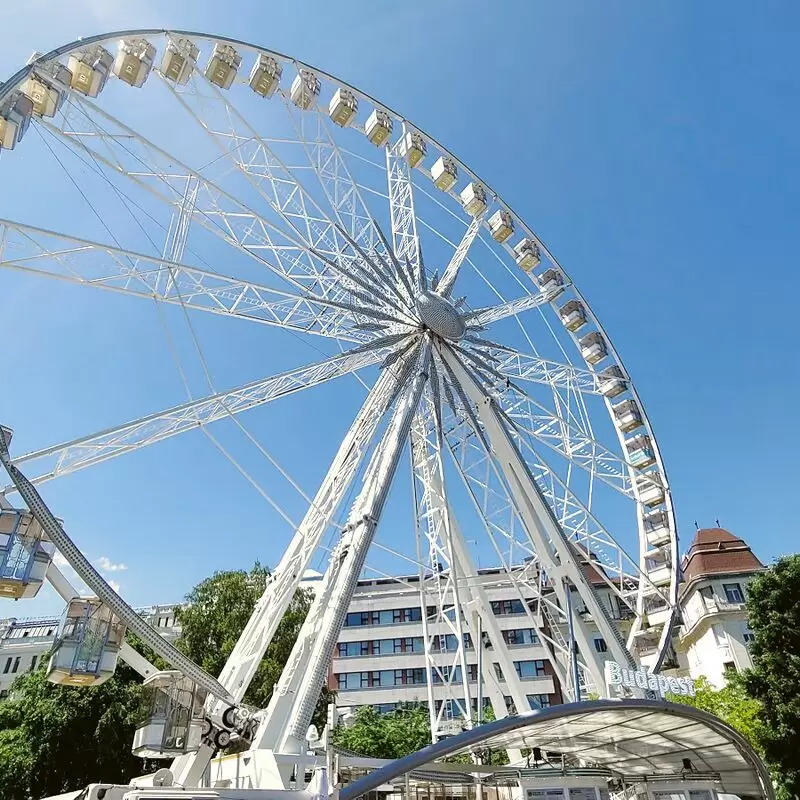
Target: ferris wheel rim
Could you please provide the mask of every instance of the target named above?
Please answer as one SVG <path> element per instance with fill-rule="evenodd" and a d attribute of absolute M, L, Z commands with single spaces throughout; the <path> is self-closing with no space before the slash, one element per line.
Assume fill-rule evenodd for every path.
<path fill-rule="evenodd" d="M 524 231 L 538 243 L 548 258 L 563 274 L 571 291 L 582 303 L 593 325 L 602 335 L 615 362 L 622 370 L 630 393 L 640 409 L 646 431 L 650 435 L 660 478 L 664 489 L 664 506 L 670 521 L 670 542 L 673 576 L 670 587 L 671 620 L 662 628 L 662 639 L 670 633 L 677 611 L 677 530 L 670 488 L 661 453 L 644 405 L 611 339 L 579 289 L 541 239 L 513 209 L 510 205 L 501 200 L 499 194 L 475 172 L 436 139 L 400 114 L 362 90 L 326 71 L 280 52 L 236 38 L 199 32 L 160 28 L 146 29 L 130 29 L 105 33 L 73 41 L 42 55 L 21 69 L 0 86 L 0 101 L 18 86 L 38 64 L 54 60 L 80 48 L 130 36 L 178 36 L 193 39 L 237 45 L 253 51 L 275 56 L 300 68 L 306 68 L 342 87 L 346 87 L 376 107 L 385 111 L 423 136 L 440 151 L 452 158 L 466 174 L 482 184 L 499 204 L 511 213 Z M 642 561 L 650 548 L 642 527 L 642 520 L 645 510 L 642 505 L 637 513 L 639 541 L 639 554 Z M 662 659 L 666 649 L 663 640 L 659 648 Z M 622 447 L 624 436 L 617 429 Z M 605 403 L 611 413 L 610 400 Z M 589 369 L 594 372 L 594 368 L 588 364 Z M 640 600 L 644 592 L 640 589 Z M 643 568 L 642 575 L 647 575 Z"/>

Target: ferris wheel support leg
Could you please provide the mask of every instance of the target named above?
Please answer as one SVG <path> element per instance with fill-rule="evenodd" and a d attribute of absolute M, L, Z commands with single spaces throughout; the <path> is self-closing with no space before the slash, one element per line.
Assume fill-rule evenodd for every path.
<path fill-rule="evenodd" d="M 441 347 L 438 352 L 462 387 L 467 396 L 475 405 L 498 464 L 506 480 L 519 515 L 549 577 L 562 608 L 566 608 L 566 596 L 563 581 L 568 580 L 577 588 L 596 625 L 606 641 L 611 656 L 619 663 L 634 670 L 635 665 L 631 656 L 584 573 L 563 531 L 557 522 L 497 410 L 495 402 L 482 388 L 447 347 Z M 595 686 L 601 688 L 605 685 L 603 664 L 593 646 L 586 623 L 578 617 L 575 621 L 575 637 Z"/>
<path fill-rule="evenodd" d="M 372 457 L 366 471 L 366 482 L 353 506 L 343 533 L 332 554 L 323 580 L 279 682 L 276 687 L 262 723 L 254 738 L 252 750 L 270 750 L 280 752 L 302 752 L 305 748 L 305 735 L 329 666 L 336 641 L 340 633 L 348 607 L 379 521 L 427 379 L 431 355 L 431 342 L 426 341 L 418 358 L 415 376 L 399 400 L 385 437 Z M 264 776 L 258 776 L 258 785 L 264 785 Z M 274 783 L 277 776 L 269 776 Z"/>

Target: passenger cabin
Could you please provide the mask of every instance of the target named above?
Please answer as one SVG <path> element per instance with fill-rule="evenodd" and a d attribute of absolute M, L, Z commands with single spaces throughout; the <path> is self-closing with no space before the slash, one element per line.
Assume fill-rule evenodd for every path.
<path fill-rule="evenodd" d="M 203 708 L 207 693 L 176 670 L 167 670 L 150 675 L 143 683 L 139 714 L 132 749 L 133 754 L 142 758 L 173 758 L 199 749 L 203 728 Z"/>
<path fill-rule="evenodd" d="M 655 453 L 650 436 L 646 435 L 639 435 L 625 441 L 625 447 L 628 454 L 628 462 L 641 470 L 656 463 L 656 458 Z"/>
<path fill-rule="evenodd" d="M 643 505 L 654 507 L 664 502 L 665 496 L 664 490 L 658 472 L 653 472 L 638 477 L 636 481 L 638 492 L 638 496 Z"/>
<path fill-rule="evenodd" d="M 618 427 L 622 432 L 627 433 L 643 425 L 643 420 L 642 415 L 636 402 L 631 399 L 627 399 L 611 407 Z"/>
<path fill-rule="evenodd" d="M 529 272 L 538 266 L 541 260 L 539 247 L 536 242 L 531 239 L 525 238 L 517 243 L 513 248 L 517 265 L 526 272 Z"/>
<path fill-rule="evenodd" d="M 187 38 L 180 38 L 168 41 L 161 64 L 161 71 L 166 78 L 180 85 L 186 84 L 191 76 L 196 64 L 199 53 L 199 48 Z"/>
<path fill-rule="evenodd" d="M 408 131 L 401 141 L 399 149 L 401 155 L 406 157 L 411 168 L 416 167 L 422 160 L 426 154 L 427 146 L 425 141 L 421 134 L 415 131 Z"/>
<path fill-rule="evenodd" d="M 23 93 L 30 98 L 33 103 L 33 114 L 42 117 L 54 117 L 60 108 L 68 93 L 72 76 L 68 68 L 57 62 L 37 66 L 22 86 Z"/>
<path fill-rule="evenodd" d="M 308 110 L 313 107 L 320 93 L 321 87 L 321 83 L 313 71 L 306 69 L 301 69 L 299 73 L 295 78 L 292 83 L 290 91 L 290 97 L 295 106 L 303 110 Z"/>
<path fill-rule="evenodd" d="M 460 196 L 462 203 L 467 213 L 474 217 L 479 216 L 484 213 L 487 207 L 487 197 L 485 189 L 480 183 L 472 181 L 461 191 Z"/>
<path fill-rule="evenodd" d="M 668 516 L 665 510 L 657 510 L 646 515 L 643 519 L 643 528 L 648 544 L 652 547 L 659 547 L 669 542 L 671 537 L 671 533 Z"/>
<path fill-rule="evenodd" d="M 618 365 L 612 365 L 602 370 L 598 375 L 598 387 L 601 394 L 607 398 L 613 398 L 626 391 L 627 385 L 624 374 Z"/>
<path fill-rule="evenodd" d="M 22 138 L 27 130 L 33 113 L 33 102 L 31 98 L 16 90 L 0 106 L 0 149 L 13 149 Z"/>
<path fill-rule="evenodd" d="M 71 73 L 71 88 L 91 98 L 96 98 L 105 86 L 112 69 L 114 58 L 106 49 L 98 44 L 81 51 L 71 53 L 68 60 L 68 68 Z"/>
<path fill-rule="evenodd" d="M 54 555 L 54 546 L 46 537 L 39 523 L 29 511 L 13 509 L 1 509 L 0 514 L 0 597 L 15 599 L 35 597 L 41 587 Z"/>
<path fill-rule="evenodd" d="M 549 268 L 536 278 L 536 283 L 544 294 L 554 294 L 562 288 L 564 283 L 563 277 L 560 271 L 555 268 Z"/>
<path fill-rule="evenodd" d="M 657 626 L 665 624 L 669 619 L 671 615 L 671 607 L 662 594 L 656 592 L 652 592 L 644 595 L 643 609 L 646 615 L 647 621 L 650 626 Z"/>
<path fill-rule="evenodd" d="M 443 191 L 450 191 L 455 184 L 457 179 L 458 171 L 455 162 L 450 158 L 446 156 L 441 156 L 433 165 L 431 169 L 431 176 L 436 187 Z"/>
<path fill-rule="evenodd" d="M 99 685 L 112 676 L 116 668 L 120 648 L 124 640 L 126 628 L 98 598 L 83 598 L 75 597 L 68 603 L 49 662 L 47 678 L 52 683 L 75 686 Z"/>
<path fill-rule="evenodd" d="M 574 332 L 578 330 L 586 324 L 586 314 L 583 305 L 579 300 L 573 299 L 564 304 L 559 310 L 559 315 L 563 324 L 567 330 Z"/>
<path fill-rule="evenodd" d="M 211 83 L 222 89 L 228 90 L 232 85 L 241 64 L 241 56 L 231 45 L 218 43 L 214 48 L 205 70 L 205 76 Z"/>
<path fill-rule="evenodd" d="M 601 333 L 597 331 L 593 331 L 581 338 L 579 342 L 581 354 L 585 361 L 590 364 L 595 364 L 604 359 L 608 354 L 608 350 L 607 345 Z"/>
<path fill-rule="evenodd" d="M 134 88 L 142 88 L 152 69 L 156 54 L 156 48 L 147 39 L 123 39 L 119 43 L 112 70 L 116 77 Z"/>
<path fill-rule="evenodd" d="M 490 233 L 493 239 L 499 243 L 503 243 L 511 237 L 514 231 L 514 223 L 511 215 L 506 209 L 499 209 L 489 218 L 488 222 Z"/>
<path fill-rule="evenodd" d="M 358 100 L 354 93 L 350 90 L 345 88 L 339 88 L 334 94 L 329 104 L 329 115 L 333 122 L 341 127 L 345 128 L 349 126 L 355 118 L 358 107 Z"/>
<path fill-rule="evenodd" d="M 658 549 L 653 551 L 645 557 L 645 566 L 647 577 L 657 587 L 666 586 L 670 584 L 672 572 L 671 561 L 671 555 L 668 548 Z"/>
<path fill-rule="evenodd" d="M 368 118 L 365 127 L 365 133 L 369 141 L 373 144 L 379 147 L 384 146 L 388 141 L 393 129 L 393 123 L 389 114 L 381 109 L 375 109 Z"/>
<path fill-rule="evenodd" d="M 269 98 L 273 96 L 279 86 L 282 75 L 282 67 L 276 59 L 269 55 L 262 53 L 258 57 L 251 71 L 249 78 L 249 86 L 255 93 L 265 98 Z"/>

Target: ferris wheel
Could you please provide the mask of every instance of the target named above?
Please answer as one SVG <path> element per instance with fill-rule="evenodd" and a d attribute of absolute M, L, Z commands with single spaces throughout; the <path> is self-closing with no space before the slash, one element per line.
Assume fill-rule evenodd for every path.
<path fill-rule="evenodd" d="M 380 574 L 398 574 L 398 562 L 419 579 L 427 669 L 471 715 L 464 635 L 482 630 L 492 641 L 505 686 L 487 673 L 487 690 L 499 715 L 528 703 L 478 575 L 477 559 L 497 566 L 517 592 L 568 697 L 604 692 L 603 660 L 657 669 L 669 649 L 677 598 L 677 541 L 671 494 L 658 445 L 634 385 L 607 333 L 574 283 L 538 237 L 490 185 L 414 123 L 351 85 L 296 59 L 240 41 L 190 32 L 139 30 L 89 37 L 35 58 L 0 87 L 0 186 L 24 185 L 36 204 L 0 203 L 0 282 L 36 281 L 39 295 L 69 285 L 150 310 L 153 302 L 183 324 L 208 380 L 209 392 L 26 454 L 24 429 L 0 438 L 0 457 L 14 481 L 0 497 L 0 591 L 11 597 L 32 596 L 47 578 L 71 604 L 51 666 L 52 680 L 89 684 L 112 674 L 118 653 L 146 675 L 153 671 L 123 640 L 127 626 L 176 668 L 175 677 L 201 689 L 219 736 L 198 746 L 212 753 L 247 716 L 239 704 L 305 572 L 321 554 L 326 567 L 308 618 L 269 706 L 247 731 L 255 747 L 279 750 L 304 737 L 358 580 L 379 552 Z M 102 578 L 42 500 L 37 486 L 163 441 L 206 434 L 247 479 L 253 479 L 211 432 L 219 420 L 231 423 L 271 462 L 270 441 L 251 434 L 248 420 L 308 393 L 324 418 L 335 384 L 337 414 L 348 413 L 347 432 L 324 463 L 322 482 L 307 494 L 303 518 L 287 527 L 285 551 L 222 675 L 209 677 L 147 626 Z M 302 360 L 302 345 L 292 349 L 298 364 L 224 390 L 213 383 L 214 362 L 193 321 L 212 316 L 229 343 L 245 328 L 249 347 L 258 334 L 267 366 L 270 352 L 297 340 L 310 343 L 317 357 Z M 79 598 L 52 560 L 55 547 L 97 597 Z M 459 644 L 444 662 L 434 643 L 445 631 Z M 442 708 L 430 703 L 433 737 L 443 725 Z M 390 540 L 380 539 L 391 495 L 393 524 Z M 98 645 L 87 657 L 86 633 L 95 624 Z M 593 648 L 594 633 L 606 640 L 607 654 Z M 279 481 L 299 488 L 283 469 Z"/>

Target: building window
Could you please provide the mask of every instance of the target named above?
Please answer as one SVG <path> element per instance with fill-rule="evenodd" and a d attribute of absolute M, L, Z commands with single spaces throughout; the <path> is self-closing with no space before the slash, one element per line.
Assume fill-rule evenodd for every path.
<path fill-rule="evenodd" d="M 743 632 L 743 640 L 744 644 L 748 647 L 755 641 L 755 634 L 746 627 L 744 627 Z"/>
<path fill-rule="evenodd" d="M 607 645 L 604 639 L 600 637 L 594 638 L 594 644 L 595 650 L 599 653 L 604 653 L 608 651 Z"/>
<path fill-rule="evenodd" d="M 14 659 L 13 665 L 11 670 L 12 674 L 13 674 L 17 673 L 19 666 L 21 658 L 20 656 L 19 656 Z"/>
<path fill-rule="evenodd" d="M 528 702 L 531 709 L 546 708 L 551 706 L 550 694 L 538 694 L 536 695 L 527 695 Z"/>
<path fill-rule="evenodd" d="M 38 657 L 39 656 L 35 655 L 31 657 L 31 661 L 30 670 L 31 671 L 35 670 L 37 662 Z"/>
<path fill-rule="evenodd" d="M 744 597 L 740 583 L 734 583 L 732 584 L 723 584 L 723 588 L 728 602 L 738 604 L 744 603 Z"/>
<path fill-rule="evenodd" d="M 545 661 L 540 659 L 535 660 L 515 662 L 515 668 L 520 678 L 541 677 L 547 674 Z"/>
<path fill-rule="evenodd" d="M 726 674 L 736 673 L 737 669 L 734 663 L 729 661 L 723 663 L 723 669 Z"/>
<path fill-rule="evenodd" d="M 524 613 L 524 607 L 522 603 L 519 599 L 515 599 L 511 600 L 492 601 L 491 605 L 493 613 L 498 616 Z"/>
<path fill-rule="evenodd" d="M 535 629 L 510 629 L 502 632 L 505 643 L 511 646 L 530 645 L 540 644 L 538 634 Z"/>

